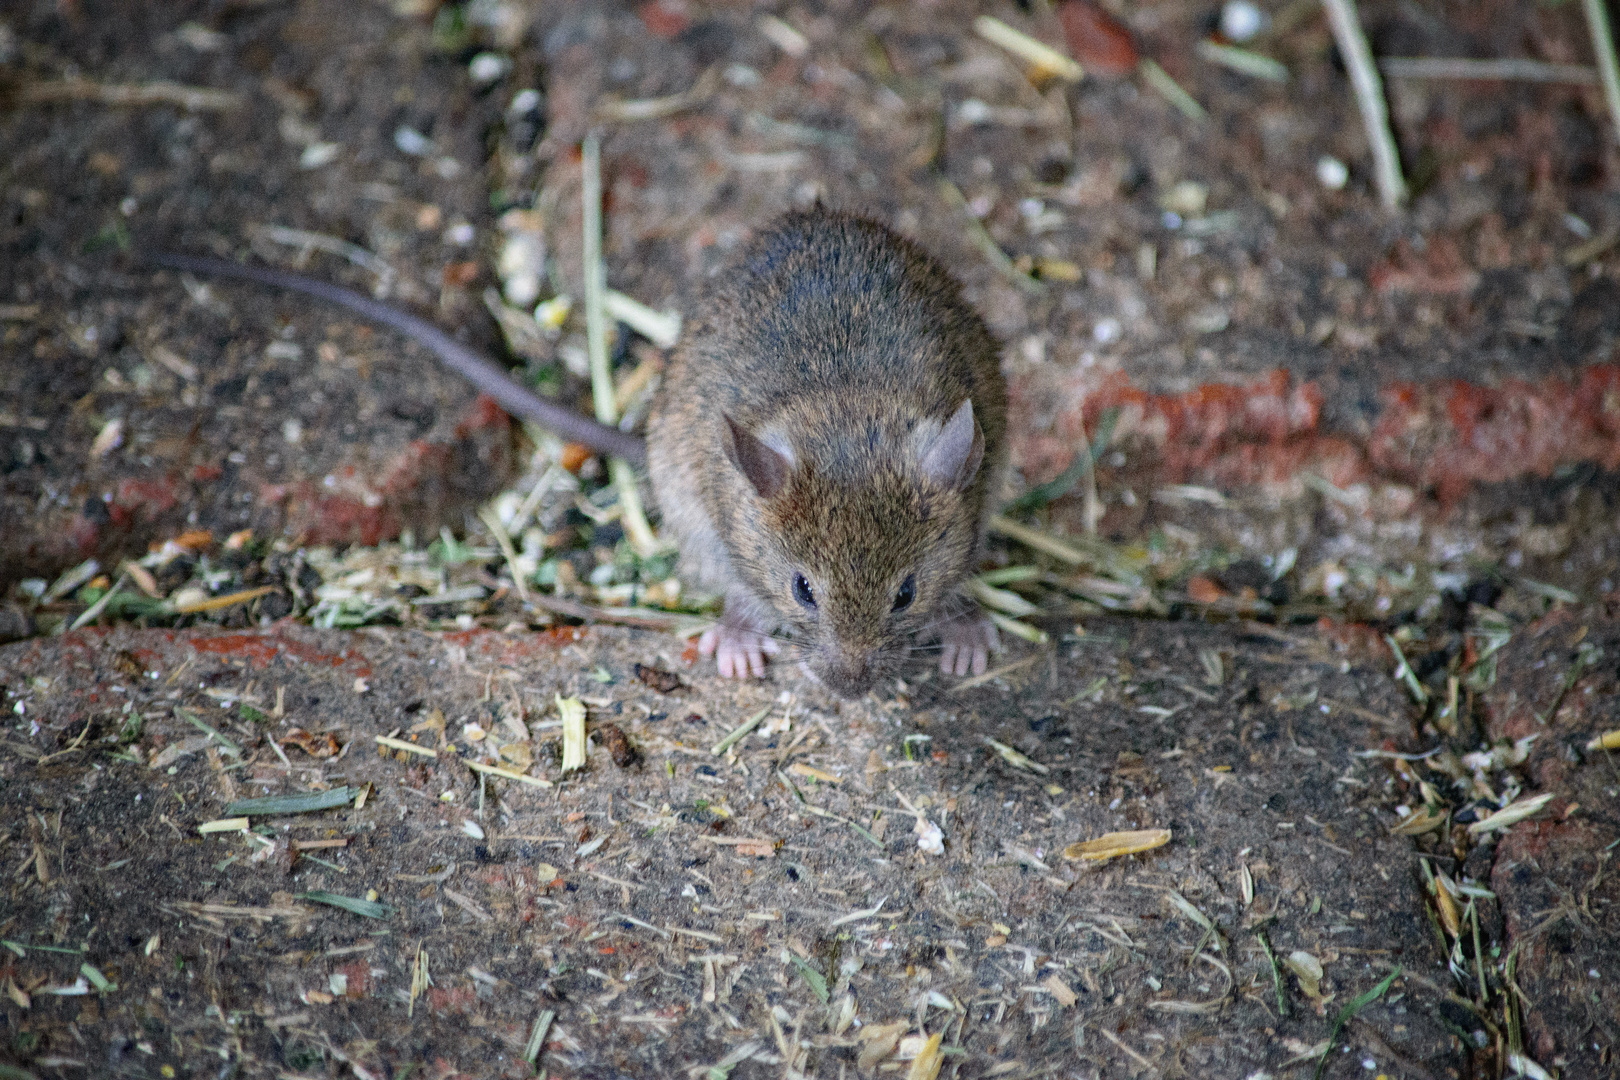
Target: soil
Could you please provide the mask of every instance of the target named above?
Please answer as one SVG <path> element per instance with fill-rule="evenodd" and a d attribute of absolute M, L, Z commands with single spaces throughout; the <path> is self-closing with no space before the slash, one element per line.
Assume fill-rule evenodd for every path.
<path fill-rule="evenodd" d="M 1307 1075 L 1437 1077 L 1612 1075 L 1620 1048 L 1617 770 L 1601 736 L 1616 729 L 1620 348 L 1620 145 L 1595 84 L 1388 79 L 1391 109 L 1414 198 L 1398 212 L 1378 205 L 1359 116 L 1317 3 L 1266 4 L 1273 27 L 1249 46 L 1288 65 L 1286 85 L 1248 77 L 1200 58 L 1216 4 L 1110 2 L 1126 73 L 1042 2 L 981 9 L 1081 55 L 1082 82 L 1039 81 L 971 28 L 981 5 L 643 3 L 23 0 L 0 15 L 0 539 L 0 852 L 0 1076 L 931 1076 L 926 1038 L 939 1035 L 943 1077 Z M 138 254 L 163 249 L 252 258 L 340 281 L 428 316 L 583 409 L 578 310 L 553 333 L 516 330 L 500 299 L 514 236 L 543 251 L 540 297 L 581 294 L 580 139 L 602 135 L 608 283 L 647 305 L 675 312 L 761 221 L 815 199 L 872 213 L 940 255 L 1007 345 L 1016 497 L 1062 475 L 1073 481 L 1021 512 L 1086 546 L 1104 585 L 998 537 L 988 563 L 1036 565 L 1070 593 L 1027 588 L 1048 644 L 1011 643 L 998 677 L 960 689 L 919 665 L 862 702 L 836 702 L 785 664 L 764 684 L 723 684 L 668 633 L 575 624 L 618 540 L 586 485 L 546 497 L 543 540 L 559 561 L 555 596 L 526 602 L 475 515 L 568 459 L 395 336 L 308 300 L 151 269 Z M 1592 60 L 1579 4 L 1366 2 L 1360 10 L 1376 55 Z M 199 832 L 240 799 L 346 788 L 339 808 L 251 817 L 252 831 Z M 583 770 L 560 771 L 558 695 L 584 699 L 592 744 Z M 1064 855 L 1069 845 L 1125 830 L 1169 830 L 1163 845 L 1097 862 Z M 436 536 L 431 574 L 366 600 L 360 576 L 410 562 Z M 1131 73 L 1151 57 L 1208 111 L 1198 122 Z M 618 373 L 657 368 L 657 349 L 619 327 Z M 113 606 L 87 610 L 142 555 L 152 569 Z M 185 586 L 249 599 L 175 612 Z M 478 594 L 440 610 L 415 606 L 433 586 Z M 1324 155 L 1349 166 L 1342 188 L 1322 183 Z M 1075 469 L 1093 439 L 1095 501 Z M 713 747 L 762 710 L 759 726 L 719 755 Z M 1527 820 L 1487 819 L 1548 794 Z"/>

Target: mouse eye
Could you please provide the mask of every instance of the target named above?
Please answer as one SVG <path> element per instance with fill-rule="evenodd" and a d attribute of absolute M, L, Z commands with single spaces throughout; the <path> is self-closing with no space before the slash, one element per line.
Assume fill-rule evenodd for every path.
<path fill-rule="evenodd" d="M 792 589 L 795 600 L 802 606 L 813 611 L 817 608 L 817 603 L 813 589 L 803 573 L 796 573 L 793 578 Z"/>
<path fill-rule="evenodd" d="M 904 610 L 912 604 L 915 594 L 915 582 L 914 575 L 909 575 L 900 587 L 897 593 L 891 609 L 892 612 L 899 612 Z"/>

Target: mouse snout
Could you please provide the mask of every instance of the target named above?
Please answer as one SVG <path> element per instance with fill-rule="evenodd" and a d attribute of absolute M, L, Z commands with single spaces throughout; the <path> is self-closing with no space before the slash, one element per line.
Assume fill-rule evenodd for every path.
<path fill-rule="evenodd" d="M 844 645 L 827 650 L 821 664 L 816 665 L 816 673 L 823 683 L 843 697 L 858 697 L 870 690 L 880 672 L 880 649 L 868 647 Z"/>

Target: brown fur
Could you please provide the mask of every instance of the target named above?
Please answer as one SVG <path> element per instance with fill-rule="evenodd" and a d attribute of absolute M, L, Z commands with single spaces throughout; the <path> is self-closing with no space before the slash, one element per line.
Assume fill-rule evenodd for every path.
<path fill-rule="evenodd" d="M 841 694 L 860 694 L 905 655 L 910 637 L 969 607 L 958 589 L 978 557 L 991 497 L 1004 464 L 1006 394 L 995 341 L 946 273 L 919 248 L 867 219 L 818 209 L 788 215 L 754 240 L 700 306 L 702 315 L 673 361 L 648 430 L 648 454 L 655 493 L 689 567 L 708 587 L 728 590 L 728 617 L 763 632 L 790 629 L 812 671 Z M 982 436 L 983 462 L 961 490 L 925 475 L 921 452 L 967 398 Z M 791 467 L 780 489 L 764 499 L 739 466 L 726 421 L 784 455 Z M 794 574 L 803 572 L 815 586 L 817 609 L 809 611 L 793 599 Z M 890 613 L 897 592 L 907 575 L 915 575 L 916 598 L 907 610 Z"/>

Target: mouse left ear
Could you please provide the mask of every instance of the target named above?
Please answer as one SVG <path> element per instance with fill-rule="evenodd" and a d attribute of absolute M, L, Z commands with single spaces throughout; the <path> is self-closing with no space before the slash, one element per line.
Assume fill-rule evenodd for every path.
<path fill-rule="evenodd" d="M 729 460 L 742 472 L 759 496 L 766 500 L 772 499 L 785 488 L 795 462 L 786 445 L 774 446 L 735 422 L 729 415 L 723 415 L 726 427 L 723 436 L 723 448 Z"/>
<path fill-rule="evenodd" d="M 965 489 L 975 477 L 983 460 L 985 446 L 983 433 L 975 418 L 971 398 L 965 400 L 932 440 L 922 448 L 920 467 L 924 476 L 940 487 L 958 490 Z"/>

